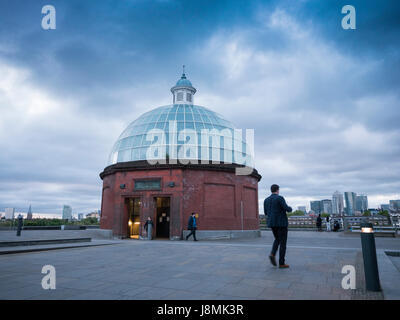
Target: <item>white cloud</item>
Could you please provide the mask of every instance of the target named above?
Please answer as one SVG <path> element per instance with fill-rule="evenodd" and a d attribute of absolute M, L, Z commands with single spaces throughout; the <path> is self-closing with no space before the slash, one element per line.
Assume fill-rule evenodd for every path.
<path fill-rule="evenodd" d="M 257 14 L 258 24 L 246 27 L 216 30 L 209 38 L 183 55 L 187 55 L 208 73 L 195 97 L 195 102 L 213 109 L 243 128 L 255 129 L 256 167 L 263 176 L 260 185 L 260 200 L 267 194 L 270 184 L 279 183 L 291 206 L 306 205 L 311 198 L 328 198 L 336 189 L 368 193 L 371 203 L 394 196 L 400 185 L 400 167 L 398 163 L 400 134 L 395 125 L 389 130 L 384 126 L 370 126 L 376 117 L 389 114 L 387 121 L 395 122 L 394 113 L 386 113 L 398 107 L 398 95 L 392 92 L 378 93 L 371 86 L 382 63 L 371 58 L 361 60 L 343 51 L 335 44 L 315 34 L 312 22 L 301 23 L 282 9 L 271 12 L 260 10 Z M 110 80 L 95 79 L 95 85 L 85 90 L 64 94 L 48 91 L 39 80 L 33 80 L 31 71 L 0 61 L 0 164 L 8 169 L 0 171 L 3 183 L 0 187 L 0 202 L 37 199 L 44 203 L 46 197 L 53 207 L 60 208 L 65 201 L 71 201 L 77 206 L 95 209 L 100 205 L 101 182 L 97 174 L 103 169 L 112 144 L 129 122 L 152 107 L 170 103 L 170 79 L 161 80 L 154 75 L 150 83 L 143 80 L 114 86 L 109 90 Z M 90 76 L 84 69 L 75 70 L 73 58 L 60 57 L 64 50 L 50 50 L 46 58 L 56 72 L 54 78 L 61 77 L 67 64 L 73 68 L 68 80 L 73 81 L 75 76 Z M 15 48 L 0 45 L 0 54 L 9 55 Z M 104 46 L 100 45 L 87 52 L 87 58 Z M 107 55 L 117 55 L 111 46 Z M 139 53 L 133 63 L 141 64 Z M 202 83 L 192 74 L 193 83 Z M 102 108 L 96 109 L 97 102 L 103 103 Z M 81 199 L 79 205 L 73 198 Z M 368 79 L 370 86 L 363 86 Z M 35 187 L 25 189 L 27 184 Z"/>
<path fill-rule="evenodd" d="M 394 177 L 399 177 L 400 171 L 392 155 L 399 152 L 400 130 L 389 131 L 371 127 L 370 123 L 374 116 L 383 112 L 386 105 L 392 107 L 398 104 L 398 98 L 392 94 L 380 94 L 361 89 L 365 80 L 371 78 L 379 70 L 381 61 L 372 59 L 368 60 L 348 55 L 314 33 L 311 24 L 299 23 L 282 9 L 271 13 L 263 11 L 258 12 L 259 28 L 254 27 L 237 30 L 217 30 L 199 50 L 199 59 L 207 62 L 220 76 L 201 92 L 198 100 L 225 115 L 240 127 L 255 128 L 255 140 L 256 167 L 263 176 L 260 185 L 260 200 L 265 196 L 270 184 L 277 183 L 286 188 L 286 194 L 294 206 L 310 204 L 308 200 L 330 198 L 336 188 L 371 194 L 371 204 L 376 205 L 375 200 L 399 186 L 400 182 L 391 182 L 385 171 L 388 167 Z"/>
<path fill-rule="evenodd" d="M 40 204 L 44 207 L 50 207 L 54 208 L 63 205 L 63 198 L 75 203 L 82 201 L 81 205 L 89 210 L 99 208 L 101 184 L 98 174 L 106 164 L 108 154 L 116 137 L 122 129 L 122 122 L 95 117 L 83 117 L 80 111 L 80 105 L 79 101 L 57 96 L 45 90 L 31 81 L 29 71 L 5 63 L 0 61 L 0 72 L 2 76 L 0 80 L 0 109 L 1 113 L 0 122 L 0 161 L 2 168 L 0 203 L 15 206 L 22 203 Z M 88 200 L 84 193 L 79 195 L 66 193 L 67 188 L 70 192 L 78 190 L 86 185 L 91 185 L 87 190 L 92 199 Z M 47 195 L 47 200 L 40 200 L 43 195 Z M 94 207 L 87 207 L 88 203 Z M 115 136 L 109 133 L 116 132 Z"/>
<path fill-rule="evenodd" d="M 2 76 L 0 79 L 0 87 L 1 91 L 0 102 L 0 106 L 2 106 L 2 111 L 7 113 L 10 112 L 18 113 L 20 122 L 25 122 L 30 120 L 30 118 L 39 115 L 45 115 L 51 112 L 59 111 L 60 107 L 59 102 L 46 93 L 42 91 L 29 81 L 30 71 L 10 66 L 0 61 L 0 73 Z"/>

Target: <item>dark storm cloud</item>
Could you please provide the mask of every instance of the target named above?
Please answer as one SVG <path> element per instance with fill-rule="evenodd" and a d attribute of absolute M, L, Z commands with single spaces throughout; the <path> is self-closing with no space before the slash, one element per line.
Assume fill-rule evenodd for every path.
<path fill-rule="evenodd" d="M 98 175 L 104 167 L 113 142 L 128 124 L 142 113 L 156 106 L 171 103 L 169 89 L 179 76 L 181 65 L 186 63 L 189 77 L 198 90 L 196 101 L 224 115 L 239 127 L 255 129 L 256 165 L 263 177 L 260 186 L 260 200 L 271 183 L 279 183 L 293 205 L 307 204 L 310 198 L 327 198 L 336 190 L 368 193 L 374 205 L 391 197 L 400 196 L 400 171 L 398 160 L 400 156 L 399 107 L 399 4 L 395 1 L 352 1 L 357 13 L 357 29 L 346 31 L 341 28 L 341 7 L 348 3 L 343 1 L 184 1 L 52 1 L 57 11 L 57 30 L 44 32 L 40 26 L 42 6 L 49 1 L 1 1 L 0 6 L 0 149 L 0 209 L 7 206 L 26 208 L 30 202 L 36 211 L 59 212 L 63 204 L 71 204 L 76 212 L 100 208 L 101 182 Z"/>
<path fill-rule="evenodd" d="M 108 105 L 104 104 L 102 91 L 133 87 L 159 79 L 171 74 L 178 75 L 178 69 L 184 63 L 190 63 L 191 48 L 209 34 L 213 27 L 228 25 L 233 22 L 245 20 L 252 7 L 244 2 L 231 5 L 229 1 L 207 1 L 197 2 L 177 1 L 102 1 L 95 4 L 89 1 L 60 1 L 54 4 L 57 10 L 57 30 L 53 32 L 44 32 L 40 27 L 39 12 L 46 1 L 20 1 L 3 7 L 3 14 L 10 10 L 14 16 L 6 19 L 11 30 L 12 21 L 17 21 L 12 33 L 4 31 L 2 35 L 4 42 L 11 41 L 17 49 L 7 57 L 19 66 L 26 65 L 34 72 L 33 80 L 60 94 L 77 94 L 80 98 L 92 99 L 96 94 L 99 100 L 94 100 L 94 107 L 90 103 L 86 108 L 101 108 L 108 109 Z M 26 24 L 17 23 L 24 19 L 28 20 Z"/>

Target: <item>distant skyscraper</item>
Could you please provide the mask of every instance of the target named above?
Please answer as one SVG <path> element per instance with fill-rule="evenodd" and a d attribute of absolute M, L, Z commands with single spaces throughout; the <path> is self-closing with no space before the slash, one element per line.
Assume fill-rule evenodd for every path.
<path fill-rule="evenodd" d="M 322 210 L 321 201 L 310 201 L 310 205 L 311 211 L 312 211 L 316 214 L 318 214 L 322 213 Z"/>
<path fill-rule="evenodd" d="M 63 219 L 72 220 L 72 210 L 71 206 L 67 205 L 64 205 L 63 209 L 62 218 Z"/>
<path fill-rule="evenodd" d="M 30 204 L 27 214 L 27 220 L 32 220 L 33 214 L 32 216 L 32 211 L 31 206 Z"/>
<path fill-rule="evenodd" d="M 84 214 L 82 213 L 78 213 L 78 220 L 80 220 L 84 219 Z"/>
<path fill-rule="evenodd" d="M 395 211 L 399 211 L 400 209 L 400 200 L 390 200 L 389 202 L 389 206 L 391 210 Z"/>
<path fill-rule="evenodd" d="M 325 200 L 321 200 L 321 207 L 322 213 L 325 213 L 332 214 L 332 200 L 328 199 L 323 199 Z"/>
<path fill-rule="evenodd" d="M 342 214 L 344 211 L 344 203 L 343 194 L 338 191 L 335 191 L 332 197 L 332 213 L 335 214 Z"/>
<path fill-rule="evenodd" d="M 356 196 L 356 210 L 361 212 L 362 213 L 368 210 L 368 200 L 366 195 L 358 195 L 360 196 Z"/>
<path fill-rule="evenodd" d="M 345 200 L 346 204 L 346 215 L 350 216 L 354 216 L 355 215 L 356 207 L 356 193 L 352 192 L 345 192 L 344 195 Z"/>
<path fill-rule="evenodd" d="M 381 210 L 385 211 L 383 210 L 385 210 L 389 212 L 390 205 L 388 204 L 381 204 L 380 206 Z"/>
<path fill-rule="evenodd" d="M 5 218 L 8 219 L 14 219 L 15 208 L 5 208 Z"/>
<path fill-rule="evenodd" d="M 298 210 L 303 212 L 306 213 L 307 211 L 306 210 L 306 206 L 298 206 Z"/>

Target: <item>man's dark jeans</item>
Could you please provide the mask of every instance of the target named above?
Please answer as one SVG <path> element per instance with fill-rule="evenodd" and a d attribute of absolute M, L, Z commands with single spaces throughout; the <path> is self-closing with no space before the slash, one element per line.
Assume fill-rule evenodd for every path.
<path fill-rule="evenodd" d="M 286 244 L 287 240 L 288 228 L 286 227 L 271 227 L 272 231 L 275 238 L 272 248 L 271 254 L 275 256 L 279 246 L 279 265 L 284 265 L 285 263 Z"/>
<path fill-rule="evenodd" d="M 196 228 L 193 228 L 190 233 L 186 236 L 186 239 L 187 241 L 189 237 L 193 235 L 193 237 L 195 241 L 197 240 L 196 237 Z"/>

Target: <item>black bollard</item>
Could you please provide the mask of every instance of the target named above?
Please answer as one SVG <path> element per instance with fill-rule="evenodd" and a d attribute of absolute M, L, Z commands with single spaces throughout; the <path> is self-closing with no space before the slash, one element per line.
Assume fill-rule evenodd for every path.
<path fill-rule="evenodd" d="M 372 223 L 361 223 L 361 237 L 362 249 L 364 264 L 364 269 L 366 285 L 366 289 L 370 291 L 381 291 L 380 285 L 378 268 L 376 250 L 375 242 Z"/>

